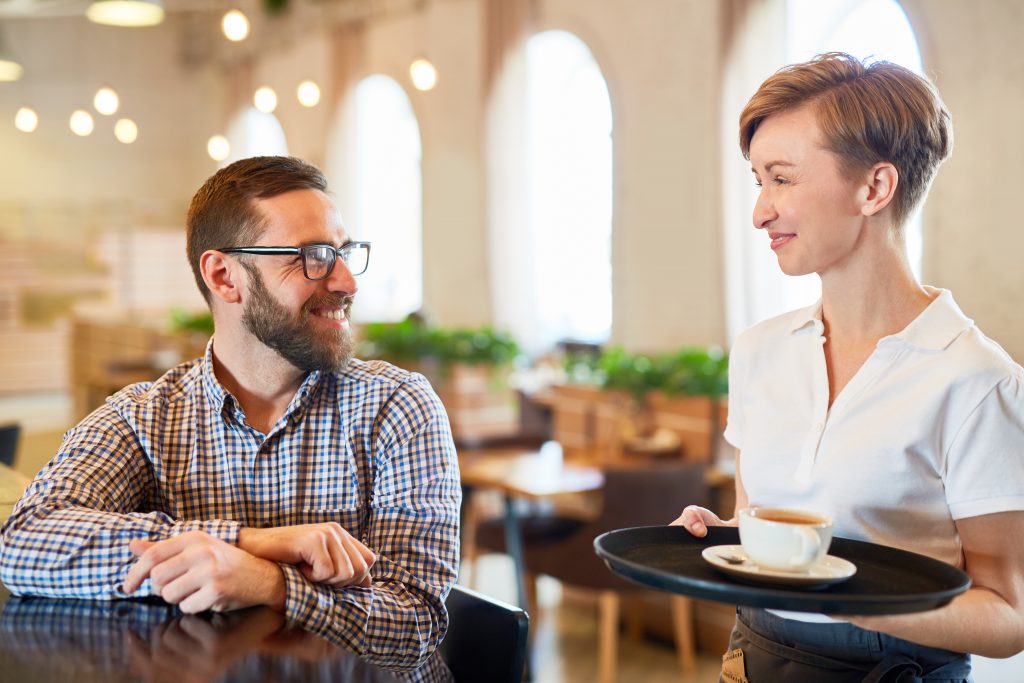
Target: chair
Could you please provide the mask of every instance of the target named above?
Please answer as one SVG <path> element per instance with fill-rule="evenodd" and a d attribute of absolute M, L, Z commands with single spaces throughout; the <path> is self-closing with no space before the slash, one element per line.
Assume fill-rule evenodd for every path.
<path fill-rule="evenodd" d="M 666 524 L 676 517 L 684 506 L 690 504 L 704 505 L 708 496 L 704 464 L 675 462 L 611 468 L 605 471 L 604 501 L 597 519 L 588 521 L 553 518 L 548 516 L 524 517 L 520 521 L 525 549 L 525 566 L 531 575 L 546 574 L 570 585 L 599 591 L 599 681 L 614 681 L 617 664 L 618 630 L 621 594 L 639 592 L 645 590 L 614 575 L 595 554 L 592 543 L 595 537 L 609 530 L 638 526 Z M 682 667 L 686 672 L 693 671 L 695 652 L 691 601 L 683 596 L 671 595 L 670 599 L 675 639 Z M 487 520 L 477 527 L 476 540 L 478 547 L 505 552 L 503 520 Z"/>
<path fill-rule="evenodd" d="M 0 463 L 13 468 L 20 434 L 20 425 L 16 423 L 0 426 Z"/>
<path fill-rule="evenodd" d="M 525 611 L 455 584 L 451 590 L 446 601 L 450 619 L 448 631 L 439 647 L 442 657 L 452 672 L 457 683 L 521 683 L 524 673 L 529 617 Z"/>

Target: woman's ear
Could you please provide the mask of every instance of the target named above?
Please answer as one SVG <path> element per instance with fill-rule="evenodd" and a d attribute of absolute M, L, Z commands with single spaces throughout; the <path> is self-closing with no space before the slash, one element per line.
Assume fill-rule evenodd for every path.
<path fill-rule="evenodd" d="M 866 216 L 871 216 L 880 212 L 893 201 L 899 181 L 899 174 L 894 165 L 888 162 L 879 162 L 870 168 L 864 176 L 865 180 L 863 199 L 861 205 L 861 213 Z"/>
<path fill-rule="evenodd" d="M 242 299 L 238 280 L 240 273 L 237 262 L 230 260 L 221 252 L 209 250 L 203 253 L 200 258 L 200 271 L 206 285 L 214 296 L 226 303 L 237 303 Z"/>

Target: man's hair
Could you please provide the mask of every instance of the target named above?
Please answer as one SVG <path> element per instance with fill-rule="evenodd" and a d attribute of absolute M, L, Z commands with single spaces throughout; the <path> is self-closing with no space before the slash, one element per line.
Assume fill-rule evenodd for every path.
<path fill-rule="evenodd" d="M 280 156 L 247 158 L 233 163 L 218 171 L 206 181 L 191 200 L 186 221 L 187 256 L 198 286 L 208 305 L 211 301 L 211 294 L 203 279 L 200 267 L 200 257 L 206 250 L 240 246 L 251 246 L 265 230 L 264 218 L 256 208 L 255 200 L 273 197 L 295 190 L 312 189 L 327 192 L 327 182 L 323 173 L 317 168 L 297 158 Z"/>
<path fill-rule="evenodd" d="M 934 86 L 926 79 L 901 66 L 885 61 L 863 62 L 845 53 L 832 52 L 820 55 L 810 61 L 785 67 L 767 79 L 748 102 L 740 117 L 740 148 L 748 160 L 751 141 L 760 124 L 769 116 L 808 104 L 813 106 L 826 148 L 838 156 L 844 172 L 849 175 L 862 172 L 879 162 L 892 163 L 898 171 L 899 179 L 893 205 L 898 230 L 924 199 L 939 166 L 951 153 L 953 133 L 950 114 Z"/>

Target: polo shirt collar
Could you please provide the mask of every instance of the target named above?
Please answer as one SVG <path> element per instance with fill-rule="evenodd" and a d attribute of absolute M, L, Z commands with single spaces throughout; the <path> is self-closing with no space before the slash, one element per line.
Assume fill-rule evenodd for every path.
<path fill-rule="evenodd" d="M 930 295 L 937 295 L 918 317 L 901 331 L 883 338 L 880 342 L 902 342 L 919 348 L 938 351 L 944 349 L 961 334 L 973 325 L 973 321 L 964 314 L 954 300 L 949 290 L 925 286 L 923 287 Z M 790 332 L 794 333 L 810 325 L 822 332 L 822 303 L 820 299 L 814 305 L 797 310 L 792 315 L 789 328 Z"/>

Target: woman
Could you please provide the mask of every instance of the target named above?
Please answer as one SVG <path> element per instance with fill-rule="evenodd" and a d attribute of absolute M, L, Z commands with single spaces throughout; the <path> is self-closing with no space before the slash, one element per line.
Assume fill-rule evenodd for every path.
<path fill-rule="evenodd" d="M 836 535 L 907 549 L 962 567 L 972 578 L 973 586 L 942 609 L 908 615 L 834 620 L 824 616 L 740 608 L 729 651 L 740 650 L 749 683 L 792 681 L 970 681 L 970 652 L 1002 658 L 1024 650 L 1024 434 L 1024 371 L 959 310 L 950 292 L 918 284 L 908 264 L 902 227 L 921 204 L 937 169 L 951 151 L 950 115 L 931 84 L 903 67 L 885 62 L 865 64 L 848 55 L 832 53 L 778 71 L 759 88 L 740 116 L 740 142 L 760 190 L 753 217 L 755 227 L 765 232 L 785 274 L 819 274 L 823 298 L 815 305 L 758 324 L 738 337 L 730 355 L 729 421 L 724 437 L 737 448 L 737 510 L 749 504 L 809 509 L 833 516 Z M 701 537 L 709 525 L 728 524 L 706 509 L 690 505 L 674 523 Z"/>

